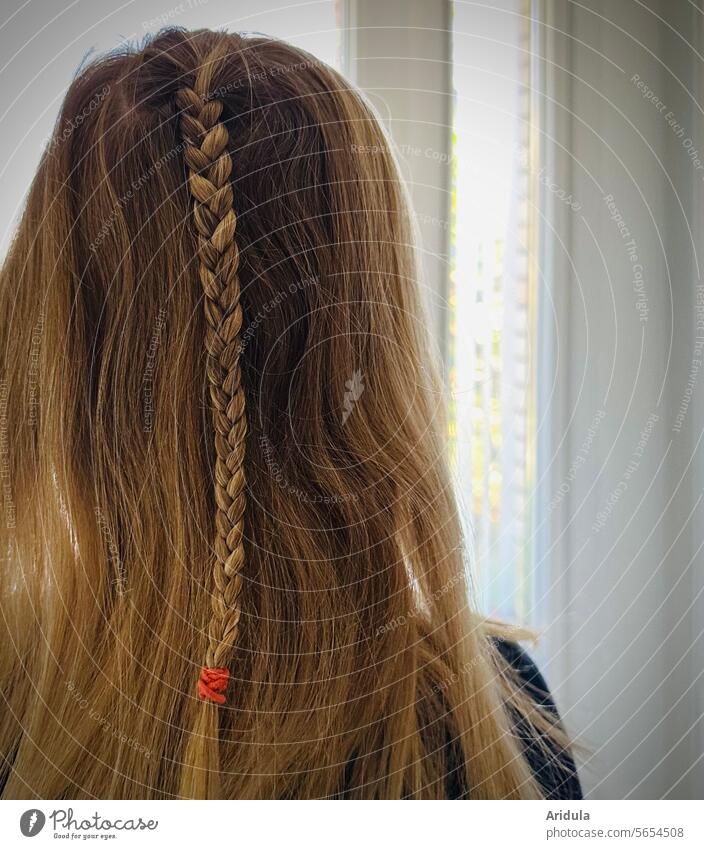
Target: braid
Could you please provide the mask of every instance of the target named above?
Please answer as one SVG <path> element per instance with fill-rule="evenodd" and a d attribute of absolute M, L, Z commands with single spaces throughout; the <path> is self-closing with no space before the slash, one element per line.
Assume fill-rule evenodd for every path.
<path fill-rule="evenodd" d="M 242 582 L 245 493 L 244 457 L 247 426 L 239 360 L 239 336 L 243 320 L 238 276 L 239 252 L 235 241 L 236 217 L 233 207 L 233 191 L 230 181 L 232 161 L 228 148 L 230 133 L 221 121 L 222 103 L 209 94 L 214 72 L 226 54 L 215 48 L 198 69 L 193 87 L 183 87 L 177 92 L 176 101 L 180 111 L 180 130 L 183 138 L 190 193 L 193 199 L 193 218 L 198 240 L 199 277 L 203 288 L 206 329 L 207 368 L 215 437 L 215 494 L 216 508 L 213 575 L 214 583 L 206 660 L 198 682 L 198 694 L 202 700 L 223 704 L 229 675 L 226 665 L 238 635 L 241 614 L 240 601 Z M 204 767 L 212 769 L 212 762 Z"/>

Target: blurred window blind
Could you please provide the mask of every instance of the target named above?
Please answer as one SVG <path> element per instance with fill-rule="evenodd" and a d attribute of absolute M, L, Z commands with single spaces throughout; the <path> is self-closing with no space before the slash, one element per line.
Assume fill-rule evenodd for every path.
<path fill-rule="evenodd" d="M 482 606 L 488 613 L 514 621 L 530 623 L 533 593 L 531 553 L 531 506 L 535 475 L 535 390 L 536 290 L 534 200 L 534 127 L 531 121 L 531 35 L 530 4 L 525 0 L 502 0 L 491 5 L 457 2 L 453 3 L 453 76 L 454 98 L 450 299 L 451 315 L 448 344 L 451 402 L 449 419 L 451 455 L 468 534 L 473 541 L 473 570 Z"/>

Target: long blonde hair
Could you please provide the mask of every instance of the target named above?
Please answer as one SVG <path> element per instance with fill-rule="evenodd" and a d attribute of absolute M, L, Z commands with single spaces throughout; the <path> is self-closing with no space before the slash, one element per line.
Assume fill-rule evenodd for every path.
<path fill-rule="evenodd" d="M 532 712 L 502 666 L 486 625 L 470 608 L 461 531 L 444 459 L 442 395 L 431 364 L 418 294 L 407 206 L 384 134 L 368 106 L 343 78 L 305 53 L 278 41 L 219 33 L 167 30 L 138 50 L 117 52 L 87 65 L 71 85 L 54 135 L 42 160 L 0 282 L 3 502 L 0 545 L 3 554 L 0 749 L 5 797 L 443 798 L 448 794 L 448 776 L 473 798 L 536 797 L 541 793 L 512 730 L 512 711 Z M 226 678 L 204 683 L 200 667 L 221 669 Z"/>

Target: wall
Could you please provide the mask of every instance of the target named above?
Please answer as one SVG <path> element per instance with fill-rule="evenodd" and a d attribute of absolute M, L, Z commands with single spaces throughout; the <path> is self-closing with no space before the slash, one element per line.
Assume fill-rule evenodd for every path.
<path fill-rule="evenodd" d="M 701 793 L 701 690 L 702 522 L 701 385 L 696 383 L 694 401 L 679 419 L 694 356 L 694 314 L 700 233 L 694 233 L 694 202 L 701 197 L 701 177 L 690 157 L 693 146 L 704 156 L 699 110 L 689 91 L 696 76 L 692 48 L 685 41 L 694 31 L 695 8 L 669 3 L 593 2 L 582 4 L 541 4 L 549 26 L 542 28 L 545 94 L 542 105 L 548 132 L 543 140 L 544 157 L 554 184 L 564 186 L 582 206 L 577 214 L 543 192 L 550 228 L 542 251 L 544 312 L 552 316 L 544 347 L 542 399 L 551 416 L 541 441 L 541 464 L 548 471 L 541 487 L 539 521 L 547 521 L 537 556 L 545 571 L 543 659 L 568 723 L 592 752 L 585 757 L 584 776 L 592 797 L 686 797 Z M 566 493 L 556 510 L 549 507 L 561 485 Z"/>

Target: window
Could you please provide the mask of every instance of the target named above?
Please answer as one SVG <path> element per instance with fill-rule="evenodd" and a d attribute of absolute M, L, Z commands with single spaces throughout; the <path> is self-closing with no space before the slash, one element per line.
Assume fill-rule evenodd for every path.
<path fill-rule="evenodd" d="M 536 286 L 531 168 L 530 17 L 527 0 L 502 0 L 490 6 L 455 2 L 453 26 L 453 85 L 454 89 L 450 319 L 448 355 L 451 394 L 450 433 L 452 458 L 468 533 L 473 541 L 474 569 L 483 610 L 511 621 L 529 622 L 532 605 L 531 504 L 535 470 L 534 342 L 536 330 Z"/>

